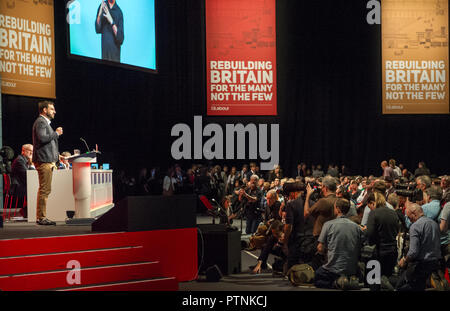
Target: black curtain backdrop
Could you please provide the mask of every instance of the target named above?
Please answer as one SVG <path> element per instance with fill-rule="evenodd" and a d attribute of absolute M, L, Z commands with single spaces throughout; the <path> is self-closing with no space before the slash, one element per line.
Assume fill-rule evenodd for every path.
<path fill-rule="evenodd" d="M 171 158 L 170 147 L 175 138 L 170 136 L 172 125 L 182 122 L 193 126 L 194 115 L 203 115 L 203 124 L 213 123 L 280 123 L 280 163 L 288 174 L 301 160 L 309 164 L 345 164 L 355 174 L 381 174 L 380 161 L 394 158 L 414 172 L 419 161 L 424 161 L 434 174 L 449 173 L 449 115 L 382 115 L 381 95 L 381 26 L 366 24 L 366 0 L 328 1 L 277 0 L 277 51 L 278 117 L 206 117 L 204 0 L 156 0 L 158 66 L 159 72 L 155 74 L 71 59 L 67 55 L 66 13 L 64 1 L 55 1 L 56 77 L 57 86 L 56 115 L 53 126 L 63 126 L 64 134 L 60 140 L 60 151 L 85 148 L 79 137 L 86 138 L 92 150 L 96 142 L 103 153 L 99 162 L 111 162 L 114 169 L 125 168 L 131 170 L 159 165 L 163 169 L 176 162 Z M 37 115 L 37 98 L 3 95 L 3 144 L 11 146 L 18 153 L 23 143 L 31 142 L 31 126 Z M 227 161 L 214 162 L 231 165 L 250 161 Z M 193 162 L 189 160 L 180 162 L 185 165 Z"/>

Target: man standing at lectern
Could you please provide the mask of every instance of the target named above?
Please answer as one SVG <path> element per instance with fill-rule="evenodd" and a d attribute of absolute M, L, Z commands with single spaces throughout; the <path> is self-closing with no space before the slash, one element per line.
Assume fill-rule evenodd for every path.
<path fill-rule="evenodd" d="M 61 126 L 54 131 L 50 125 L 51 121 L 54 117 L 56 112 L 53 102 L 47 101 L 43 101 L 38 104 L 40 114 L 34 123 L 32 133 L 34 149 L 33 152 L 33 162 L 38 172 L 39 180 L 39 185 L 36 214 L 36 223 L 40 225 L 56 225 L 56 223 L 46 218 L 46 206 L 48 197 L 51 191 L 52 174 L 53 170 L 56 166 L 55 163 L 59 160 L 58 142 L 59 136 L 63 134 L 63 130 Z"/>

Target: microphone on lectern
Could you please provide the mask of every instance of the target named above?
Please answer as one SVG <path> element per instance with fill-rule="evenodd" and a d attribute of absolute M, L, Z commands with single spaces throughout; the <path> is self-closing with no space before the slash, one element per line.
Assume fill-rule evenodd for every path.
<path fill-rule="evenodd" d="M 86 141 L 82 138 L 79 139 L 84 142 L 84 143 L 87 148 L 87 152 L 90 152 L 90 150 Z"/>

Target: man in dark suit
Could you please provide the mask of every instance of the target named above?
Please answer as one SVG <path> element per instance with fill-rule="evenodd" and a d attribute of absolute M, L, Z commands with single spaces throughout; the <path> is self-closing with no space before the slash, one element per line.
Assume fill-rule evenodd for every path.
<path fill-rule="evenodd" d="M 51 121 L 54 117 L 56 112 L 53 102 L 47 101 L 39 102 L 39 116 L 34 123 L 32 132 L 34 149 L 33 154 L 33 162 L 38 172 L 39 178 L 39 186 L 37 202 L 37 224 L 42 225 L 55 225 L 56 223 L 47 219 L 46 216 L 46 206 L 48 198 L 51 192 L 52 173 L 54 168 L 56 168 L 55 163 L 59 160 L 58 142 L 59 136 L 63 134 L 63 130 L 61 126 L 54 131 L 50 125 Z"/>
<path fill-rule="evenodd" d="M 27 217 L 27 210 L 25 206 L 24 207 L 24 202 L 27 190 L 27 184 L 26 171 L 30 169 L 35 169 L 32 163 L 33 145 L 29 144 L 24 144 L 22 148 L 21 154 L 13 161 L 11 168 L 11 189 L 13 194 L 17 200 L 17 205 L 22 207 L 20 214 L 25 218 Z"/>

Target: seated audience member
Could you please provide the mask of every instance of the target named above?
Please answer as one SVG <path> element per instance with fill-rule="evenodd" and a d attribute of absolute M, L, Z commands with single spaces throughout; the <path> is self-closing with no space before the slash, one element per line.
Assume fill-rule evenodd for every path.
<path fill-rule="evenodd" d="M 287 245 L 288 252 L 287 265 L 287 270 L 289 270 L 293 265 L 301 263 L 308 263 L 312 261 L 316 246 L 312 230 L 313 232 L 314 221 L 312 217 L 304 218 L 304 201 L 301 194 L 304 189 L 304 184 L 296 182 L 294 183 L 286 183 L 284 187 L 285 192 L 289 192 L 289 198 L 285 206 L 285 224 L 284 228 L 285 236 L 284 244 Z"/>
<path fill-rule="evenodd" d="M 275 178 L 273 181 L 273 186 L 272 184 L 271 189 L 274 189 L 276 191 L 280 191 L 282 189 L 281 182 L 279 178 Z"/>
<path fill-rule="evenodd" d="M 419 162 L 418 164 L 418 168 L 416 169 L 414 173 L 415 177 L 423 176 L 424 175 L 428 176 L 430 175 L 430 171 L 426 166 L 424 162 Z"/>
<path fill-rule="evenodd" d="M 293 171 L 293 172 L 292 176 L 295 177 L 299 176 L 304 177 L 305 177 L 306 173 L 306 165 L 305 167 L 305 171 L 302 170 L 302 168 L 304 164 L 305 163 L 299 163 Z"/>
<path fill-rule="evenodd" d="M 71 169 L 71 167 L 69 161 L 66 159 L 71 156 L 71 153 L 67 151 L 61 153 L 60 161 L 58 167 L 58 169 Z"/>
<path fill-rule="evenodd" d="M 368 196 L 373 192 L 373 187 L 376 180 L 373 176 L 369 176 L 365 184 L 365 188 L 361 193 L 357 200 L 357 207 L 359 210 L 360 211 L 365 207 L 367 200 Z"/>
<path fill-rule="evenodd" d="M 276 220 L 272 222 L 270 227 L 271 233 L 264 246 L 261 251 L 260 255 L 258 258 L 256 266 L 250 268 L 253 268 L 252 273 L 256 274 L 261 273 L 263 269 L 267 269 L 267 260 L 270 254 L 280 257 L 283 261 L 286 259 L 286 255 L 283 251 L 283 238 L 284 240 L 283 226 L 282 221 Z"/>
<path fill-rule="evenodd" d="M 326 222 L 323 226 L 318 242 L 317 251 L 322 254 L 327 254 L 327 262 L 315 271 L 314 286 L 321 288 L 332 288 L 349 289 L 349 277 L 357 275 L 358 261 L 363 239 L 363 234 L 359 226 L 344 216 L 348 211 L 350 207 L 349 201 L 344 199 L 338 199 L 334 205 L 334 212 L 337 216 L 337 218 Z"/>
<path fill-rule="evenodd" d="M 166 176 L 164 177 L 163 182 L 163 195 L 166 196 L 171 196 L 174 194 L 175 190 L 175 185 L 177 182 L 176 178 L 175 177 L 175 172 L 173 168 L 169 168 Z"/>
<path fill-rule="evenodd" d="M 358 198 L 361 193 L 361 192 L 358 188 L 358 182 L 355 180 L 354 180 L 350 182 L 349 190 L 350 198 L 354 203 L 356 203 Z"/>
<path fill-rule="evenodd" d="M 26 171 L 31 169 L 35 169 L 32 162 L 33 145 L 29 144 L 22 145 L 21 153 L 13 162 L 11 166 L 11 171 L 10 175 L 11 179 L 11 186 L 10 191 L 17 199 L 17 205 L 22 207 L 20 211 L 21 215 L 25 218 L 27 217 L 27 209 L 24 205 L 25 199 L 27 192 L 27 175 Z"/>
<path fill-rule="evenodd" d="M 247 164 L 244 164 L 242 167 L 242 168 L 239 174 L 240 176 L 241 181 L 245 182 L 244 181 L 245 177 L 248 181 L 249 180 L 248 175 L 249 168 Z"/>
<path fill-rule="evenodd" d="M 261 176 L 258 181 L 257 186 L 261 191 L 263 191 L 264 196 L 267 193 L 265 192 L 264 191 L 264 185 L 265 181 L 263 177 L 262 179 Z"/>
<path fill-rule="evenodd" d="M 380 261 L 382 279 L 381 286 L 371 286 L 371 290 L 379 290 L 383 287 L 390 290 L 394 290 L 388 279 L 393 273 L 394 268 L 397 262 L 398 255 L 397 248 L 397 240 L 396 240 L 400 227 L 400 223 L 396 211 L 393 210 L 386 207 L 386 202 L 384 196 L 380 193 L 374 191 L 375 207 L 370 213 L 367 222 L 366 236 L 368 240 L 369 245 L 376 245 L 375 253 L 373 259 Z"/>
<path fill-rule="evenodd" d="M 280 166 L 278 165 L 276 165 L 273 171 L 269 172 L 268 176 L 268 180 L 269 182 L 274 181 L 277 177 L 280 181 L 283 177 L 283 174 Z"/>
<path fill-rule="evenodd" d="M 406 215 L 412 224 L 409 230 L 410 241 L 409 250 L 406 256 L 400 259 L 399 263 L 399 267 L 405 269 L 403 272 L 397 285 L 397 290 L 402 291 L 421 291 L 425 290 L 427 281 L 433 272 L 437 272 L 440 267 L 441 252 L 440 245 L 440 232 L 438 224 L 433 220 L 425 216 L 420 205 L 413 203 L 408 203 L 406 209 Z"/>
<path fill-rule="evenodd" d="M 187 182 L 187 177 L 179 165 L 175 165 L 174 179 L 175 178 L 176 179 L 175 188 L 175 193 L 178 194 L 183 193 L 185 189 L 185 186 Z M 218 171 L 220 174 L 220 165 Z M 217 171 L 217 166 L 215 168 Z"/>
<path fill-rule="evenodd" d="M 240 175 L 235 166 L 232 166 L 230 173 L 228 176 L 226 186 L 226 193 L 228 194 L 232 194 L 236 180 L 240 180 Z"/>
<path fill-rule="evenodd" d="M 147 168 L 141 168 L 137 179 L 137 195 L 147 195 L 149 194 L 148 177 L 148 172 Z"/>
<path fill-rule="evenodd" d="M 441 179 L 440 185 L 443 192 L 441 202 L 441 206 L 443 206 L 448 202 L 450 202 L 450 176 L 443 176 Z"/>
<path fill-rule="evenodd" d="M 251 162 L 249 166 L 250 170 L 247 173 L 247 179 L 250 179 L 252 175 L 257 175 L 259 179 L 261 177 L 257 174 L 256 167 L 256 163 L 252 162 Z"/>

